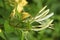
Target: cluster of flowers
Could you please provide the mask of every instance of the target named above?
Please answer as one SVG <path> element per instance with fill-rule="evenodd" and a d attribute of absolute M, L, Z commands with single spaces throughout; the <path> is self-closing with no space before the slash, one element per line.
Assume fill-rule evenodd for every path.
<path fill-rule="evenodd" d="M 16 11 L 15 10 L 17 10 L 18 12 L 23 14 L 22 17 L 24 19 L 30 16 L 30 14 L 28 12 L 23 11 L 23 7 L 26 6 L 28 3 L 26 0 L 15 0 L 17 4 L 16 8 L 13 9 L 13 12 L 11 13 L 11 15 L 9 15 L 13 17 L 15 16 L 15 13 Z M 16 8 L 18 8 L 16 9 Z M 22 11 L 23 11 L 23 12 Z"/>

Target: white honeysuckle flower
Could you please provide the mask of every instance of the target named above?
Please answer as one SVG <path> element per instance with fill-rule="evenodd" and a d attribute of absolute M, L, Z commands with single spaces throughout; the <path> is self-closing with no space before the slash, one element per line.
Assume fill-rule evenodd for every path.
<path fill-rule="evenodd" d="M 39 21 L 37 22 L 45 20 L 49 18 L 55 14 L 53 13 L 50 14 L 43 18 L 35 20 L 35 21 Z"/>
<path fill-rule="evenodd" d="M 32 17 L 31 22 L 30 24 L 37 20 L 37 18 L 39 19 L 39 18 L 44 17 L 49 13 L 49 9 L 45 10 L 47 6 L 45 6 L 38 12 L 35 17 Z M 44 11 L 45 10 L 45 11 Z"/>
<path fill-rule="evenodd" d="M 42 13 L 39 15 L 35 17 L 35 19 L 39 18 L 39 17 L 47 15 L 49 13 L 49 9 L 46 10 Z"/>
<path fill-rule="evenodd" d="M 46 29 L 48 27 L 49 29 L 50 24 L 54 21 L 52 20 L 48 19 L 54 15 L 54 13 L 53 12 L 49 14 L 50 9 L 45 10 L 47 6 L 44 6 L 46 7 L 42 7 L 44 8 L 40 10 L 42 11 L 38 11 L 40 12 L 34 17 L 33 16 L 30 22 L 32 22 L 29 24 L 35 23 L 33 22 L 37 22 L 41 24 L 42 25 L 32 26 L 32 29 L 30 30 L 37 31 L 38 31 Z M 34 27 L 39 27 L 37 28 L 36 28 Z M 38 28 L 40 27 L 42 28 Z M 48 20 L 49 20 L 49 21 L 48 22 Z"/>
<path fill-rule="evenodd" d="M 37 16 L 38 15 L 43 11 L 45 10 L 47 6 L 45 6 L 38 12 Z"/>
<path fill-rule="evenodd" d="M 49 28 L 49 26 L 53 21 L 54 20 L 50 20 L 47 24 L 43 25 L 45 27 L 40 28 L 36 29 L 38 28 L 34 29 L 32 29 L 30 30 L 37 31 L 38 31 L 46 29 L 48 26 Z"/>
<path fill-rule="evenodd" d="M 40 21 L 38 22 L 39 21 L 35 21 L 37 22 L 41 24 L 43 24 L 46 22 L 42 21 L 44 22 Z"/>
<path fill-rule="evenodd" d="M 49 12 L 51 10 L 48 9 L 42 13 L 43 15 L 39 18 L 42 18 L 46 16 Z"/>

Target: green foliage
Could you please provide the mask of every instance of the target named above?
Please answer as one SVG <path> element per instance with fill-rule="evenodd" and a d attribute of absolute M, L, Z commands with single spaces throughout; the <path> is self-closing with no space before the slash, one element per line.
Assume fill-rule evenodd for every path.
<path fill-rule="evenodd" d="M 45 11 L 46 11 L 47 8 L 49 8 L 50 9 L 50 12 L 54 12 L 55 14 L 51 19 L 47 19 L 45 21 L 41 21 L 41 24 L 38 23 L 38 22 L 34 22 L 31 24 L 30 23 L 35 20 L 33 20 L 30 22 L 30 19 L 27 18 L 27 20 L 24 20 L 24 22 L 22 22 L 22 18 L 21 17 L 22 15 L 21 14 L 16 14 L 15 17 L 12 19 L 10 18 L 10 15 L 12 11 L 15 8 L 16 4 L 14 0 L 0 0 L 0 29 L 1 29 L 1 32 L 0 32 L 0 40 L 59 40 L 60 39 L 60 29 L 59 28 L 60 28 L 60 18 L 59 17 L 60 17 L 59 13 L 60 14 L 60 0 L 27 0 L 28 4 L 26 6 L 24 6 L 24 10 L 23 11 L 25 11 L 31 14 L 34 18 L 40 10 L 40 11 L 45 5 L 47 5 L 47 8 L 42 13 Z M 41 25 L 42 24 L 43 26 L 49 25 L 50 22 L 50 23 L 52 18 L 54 18 L 55 19 L 54 22 L 53 22 L 55 25 L 50 28 L 49 27 L 45 29 L 40 31 L 29 30 L 33 28 L 34 29 L 37 28 L 38 29 L 42 27 L 36 27 L 34 28 L 34 27 L 32 27 L 32 25 L 34 26 Z M 48 15 L 45 14 L 40 17 L 42 19 L 42 18 Z M 18 13 L 16 9 L 16 13 Z M 51 25 L 53 25 L 52 23 Z M 28 21 L 26 22 L 26 21 Z M 38 16 L 39 16 L 39 15 Z M 44 15 L 45 15 L 45 16 Z M 43 17 L 42 17 L 43 16 Z M 42 18 L 41 17 L 42 17 Z"/>
<path fill-rule="evenodd" d="M 41 11 L 42 5 L 42 4 L 41 0 L 26 0 L 28 1 L 28 5 L 24 7 L 24 10 L 28 12 L 33 16 L 37 15 L 35 14 L 38 13 L 40 9 Z M 33 15 L 33 13 L 34 13 L 34 14 Z"/>

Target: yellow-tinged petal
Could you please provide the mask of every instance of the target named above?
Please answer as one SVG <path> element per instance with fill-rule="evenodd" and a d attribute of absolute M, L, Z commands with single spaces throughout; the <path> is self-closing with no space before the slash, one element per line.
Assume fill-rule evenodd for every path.
<path fill-rule="evenodd" d="M 17 4 L 17 10 L 20 14 L 21 13 L 23 9 L 23 5 L 24 7 L 28 2 L 26 0 L 20 0 L 20 1 L 21 1 L 21 2 Z M 23 13 L 23 18 L 24 18 L 28 17 L 30 15 L 28 13 L 24 12 Z M 13 17 L 14 17 L 16 10 L 15 12 L 15 7 L 14 9 L 10 16 Z M 14 0 L 17 2 L 18 2 L 19 0 Z M 28 16 L 27 16 L 27 15 L 28 15 Z"/>
<path fill-rule="evenodd" d="M 10 15 L 10 17 L 14 17 L 15 13 L 15 9 L 13 9 L 13 11 Z"/>
<path fill-rule="evenodd" d="M 20 3 L 21 6 L 25 6 L 28 2 L 26 0 L 22 0 Z"/>
<path fill-rule="evenodd" d="M 19 4 L 18 3 L 17 10 L 19 13 L 23 10 L 23 7 Z"/>
<path fill-rule="evenodd" d="M 15 2 L 19 3 L 21 0 L 15 0 Z"/>
<path fill-rule="evenodd" d="M 23 16 L 23 19 L 27 18 L 31 16 L 28 12 L 24 12 L 21 14 L 23 14 L 22 18 Z"/>

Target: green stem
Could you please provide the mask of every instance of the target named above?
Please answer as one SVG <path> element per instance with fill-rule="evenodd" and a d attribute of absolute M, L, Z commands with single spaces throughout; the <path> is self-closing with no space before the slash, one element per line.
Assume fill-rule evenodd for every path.
<path fill-rule="evenodd" d="M 21 40 L 24 40 L 24 33 L 22 29 L 21 33 L 22 31 L 22 35 Z"/>

